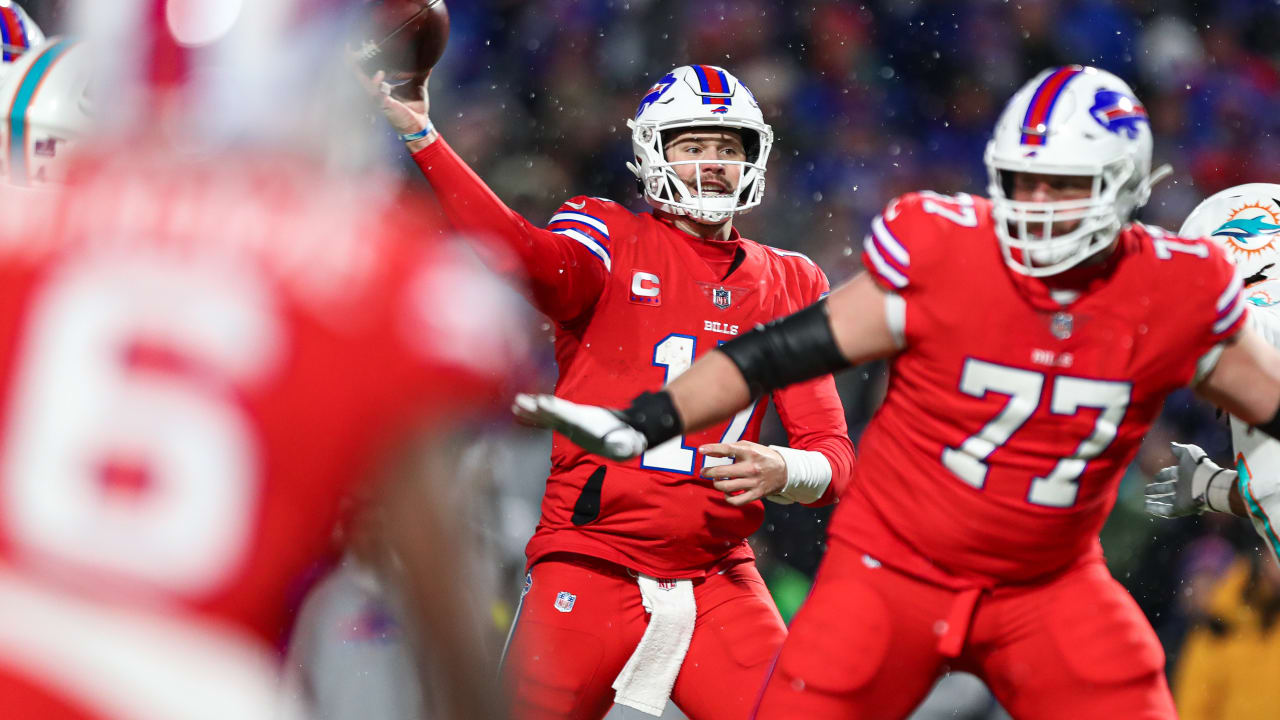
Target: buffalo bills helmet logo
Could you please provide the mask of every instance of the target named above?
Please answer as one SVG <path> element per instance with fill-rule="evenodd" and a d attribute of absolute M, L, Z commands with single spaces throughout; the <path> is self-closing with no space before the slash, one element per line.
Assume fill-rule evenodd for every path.
<path fill-rule="evenodd" d="M 1090 109 L 1090 115 L 1104 128 L 1110 132 L 1118 134 L 1123 133 L 1130 139 L 1137 138 L 1139 131 L 1139 123 L 1148 123 L 1148 116 L 1144 107 L 1133 98 L 1121 92 L 1103 89 L 1096 92 L 1094 103 Z"/>
<path fill-rule="evenodd" d="M 676 81 L 675 73 L 668 73 L 650 88 L 641 101 L 636 114 L 637 119 L 651 105 L 662 97 L 666 92 Z"/>
<path fill-rule="evenodd" d="M 723 114 L 728 112 L 729 108 L 725 106 L 720 106 L 711 110 L 712 113 L 719 114 Z"/>

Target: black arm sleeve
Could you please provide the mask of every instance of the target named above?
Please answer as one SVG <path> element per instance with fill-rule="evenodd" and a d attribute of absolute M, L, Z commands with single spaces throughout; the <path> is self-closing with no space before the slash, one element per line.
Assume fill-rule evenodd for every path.
<path fill-rule="evenodd" d="M 850 366 L 840 351 L 831 329 L 826 300 L 824 299 L 802 310 L 761 326 L 719 347 L 737 366 L 754 397 L 793 384 L 831 373 Z"/>

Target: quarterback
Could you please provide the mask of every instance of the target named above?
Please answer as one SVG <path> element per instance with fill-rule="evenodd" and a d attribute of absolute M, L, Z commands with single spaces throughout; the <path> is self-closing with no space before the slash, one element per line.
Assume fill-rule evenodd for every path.
<path fill-rule="evenodd" d="M 877 357 L 891 358 L 888 395 L 863 436 L 859 468 L 832 521 L 830 549 L 809 599 L 798 614 L 756 711 L 761 718 L 905 717 L 946 667 L 977 673 L 1014 718 L 1174 718 L 1159 642 L 1132 599 L 1104 568 L 1097 534 L 1114 501 L 1117 484 L 1169 391 L 1187 385 L 1267 432 L 1280 433 L 1280 355 L 1247 327 L 1236 269 L 1213 243 L 1179 237 L 1131 219 L 1150 195 L 1152 138 L 1145 110 L 1126 83 L 1103 70 L 1069 65 L 1044 71 L 1018 90 L 1002 113 L 986 151 L 990 198 L 915 193 L 894 199 L 875 220 L 864 244 L 864 272 L 812 307 L 745 335 L 711 353 L 661 392 L 641 394 L 625 412 L 574 405 L 548 396 L 520 396 L 517 413 L 563 430 L 594 451 L 621 458 L 736 411 L 760 393 Z"/>
<path fill-rule="evenodd" d="M 657 715 L 669 697 L 693 720 L 745 717 L 786 630 L 760 578 L 745 538 L 762 524 L 762 498 L 807 503 L 830 502 L 847 483 L 855 459 L 832 377 L 817 377 L 772 395 L 792 447 L 765 447 L 756 443 L 766 402 L 756 397 L 715 424 L 670 436 L 623 461 L 603 461 L 556 437 L 540 522 L 527 548 L 529 572 L 504 663 L 515 711 L 522 718 L 601 718 L 614 701 Z M 761 202 L 772 133 L 749 89 L 722 67 L 695 65 L 676 68 L 659 79 L 642 98 L 631 126 L 635 174 L 653 213 L 637 214 L 610 200 L 584 196 L 570 198 L 539 228 L 507 208 L 441 139 L 425 113 L 384 95 L 383 111 L 405 140 L 455 227 L 500 246 L 529 278 L 531 302 L 555 322 L 555 350 L 560 372 L 554 395 L 571 402 L 621 404 L 644 388 L 672 381 L 708 352 L 751 327 L 817 302 L 830 289 L 822 271 L 805 256 L 752 242 L 738 234 L 732 220 Z"/>

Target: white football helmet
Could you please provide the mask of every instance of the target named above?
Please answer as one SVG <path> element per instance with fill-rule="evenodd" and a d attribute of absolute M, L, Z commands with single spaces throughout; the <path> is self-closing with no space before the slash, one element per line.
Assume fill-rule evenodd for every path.
<path fill-rule="evenodd" d="M 1184 237 L 1206 237 L 1218 243 L 1239 268 L 1248 285 L 1268 279 L 1280 278 L 1280 184 L 1251 183 L 1233 187 L 1219 192 L 1202 201 L 1186 219 L 1178 234 Z"/>
<path fill-rule="evenodd" d="M 635 118 L 626 122 L 631 129 L 636 162 L 626 164 L 640 181 L 643 195 L 650 204 L 661 211 L 708 223 L 723 222 L 758 205 L 764 194 L 766 165 L 774 136 L 751 92 L 734 76 L 720 67 L 705 65 L 677 67 L 661 78 L 642 98 Z M 702 161 L 667 161 L 664 149 L 664 136 L 667 132 L 694 127 L 724 127 L 740 131 L 746 154 L 744 162 L 716 160 L 716 164 L 738 164 L 742 170 L 737 192 L 728 194 L 702 193 L 700 172 L 696 188 L 690 188 L 678 177 L 674 166 L 696 164 Z"/>
<path fill-rule="evenodd" d="M 985 152 L 995 227 L 1006 263 L 1015 271 L 1033 277 L 1056 275 L 1111 247 L 1123 226 L 1130 221 L 1133 212 L 1147 202 L 1152 184 L 1163 175 L 1164 169 L 1151 176 L 1152 137 L 1146 112 L 1126 83 L 1108 72 L 1089 67 L 1069 66 L 1045 70 L 1017 91 L 1001 115 Z M 1049 202 L 1018 201 L 1011 198 L 1013 173 L 1089 176 L 1094 179 L 1090 198 Z M 1070 231 L 1054 233 L 1054 223 L 1077 223 Z"/>
<path fill-rule="evenodd" d="M 17 60 L 22 55 L 45 41 L 45 36 L 39 27 L 20 6 L 10 0 L 0 0 L 0 81 L 9 70 L 9 65 Z"/>
<path fill-rule="evenodd" d="M 23 188 L 61 182 L 65 175 L 65 157 L 89 130 L 91 109 L 87 95 L 91 70 L 88 52 L 80 42 L 55 37 L 21 56 L 0 83 L 0 130 L 0 183 Z"/>

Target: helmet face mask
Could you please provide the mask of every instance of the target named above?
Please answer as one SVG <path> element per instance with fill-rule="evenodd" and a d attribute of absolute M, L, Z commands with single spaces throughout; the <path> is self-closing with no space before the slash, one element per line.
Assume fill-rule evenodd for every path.
<path fill-rule="evenodd" d="M 1020 89 L 1005 109 L 985 153 L 995 229 L 1006 264 L 1015 271 L 1035 278 L 1060 274 L 1110 249 L 1136 209 L 1145 204 L 1150 194 L 1151 135 L 1145 111 L 1124 82 L 1107 72 L 1071 65 L 1045 71 Z M 1038 201 L 1014 199 L 1011 183 L 1015 173 L 1082 176 L 1093 178 L 1089 196 L 1078 199 Z"/>
<path fill-rule="evenodd" d="M 650 204 L 662 212 L 689 217 L 698 222 L 717 224 L 729 220 L 736 214 L 746 212 L 761 202 L 765 187 L 764 176 L 773 136 L 749 90 L 730 74 L 719 67 L 701 65 L 676 68 L 657 82 L 642 99 L 636 118 L 628 120 L 636 162 L 627 164 L 639 181 L 642 193 Z M 666 145 L 682 131 L 694 129 L 735 131 L 741 138 L 745 152 L 743 160 L 667 160 Z M 701 186 L 702 164 L 737 165 L 740 170 L 737 188 L 733 193 L 704 193 Z M 694 166 L 692 187 L 681 178 L 676 168 Z"/>

